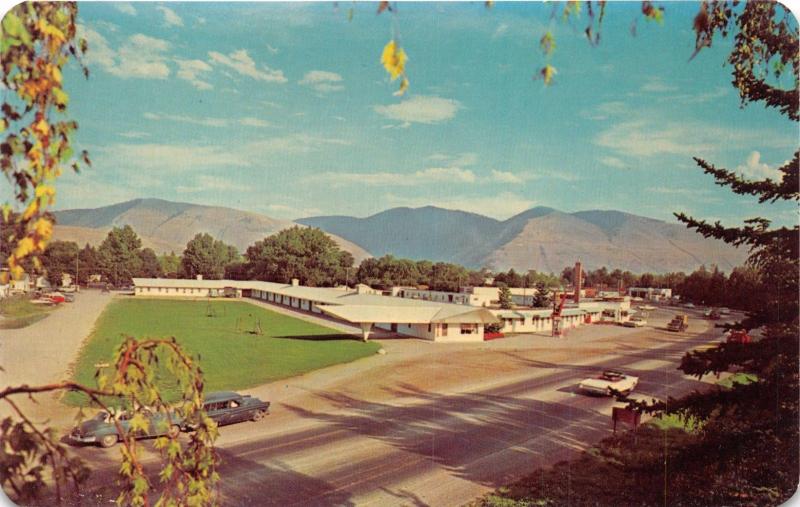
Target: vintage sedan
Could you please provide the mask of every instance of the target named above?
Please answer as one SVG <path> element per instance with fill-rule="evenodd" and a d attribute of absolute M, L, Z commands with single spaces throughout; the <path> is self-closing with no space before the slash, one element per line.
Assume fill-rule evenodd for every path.
<path fill-rule="evenodd" d="M 124 411 L 113 414 L 105 411 L 101 411 L 93 417 L 81 423 L 72 430 L 69 435 L 69 440 L 76 443 L 93 443 L 105 447 L 112 447 L 122 438 L 115 423 L 115 418 L 125 435 L 130 429 L 130 423 L 134 414 Z M 174 438 L 180 433 L 182 422 L 176 414 L 167 414 L 143 409 L 142 413 L 149 424 L 145 432 L 138 431 L 135 438 L 143 438 L 167 435 Z"/>
<path fill-rule="evenodd" d="M 264 416 L 269 414 L 269 410 L 270 402 L 265 402 L 249 395 L 242 395 L 238 393 L 229 391 L 207 393 L 204 402 L 204 408 L 209 417 L 213 420 L 220 426 L 247 421 L 260 421 Z M 191 424 L 186 426 L 190 428 Z"/>
<path fill-rule="evenodd" d="M 631 317 L 629 320 L 622 323 L 622 326 L 635 328 L 640 327 L 644 327 L 647 323 L 646 319 L 639 317 Z"/>
<path fill-rule="evenodd" d="M 638 383 L 638 377 L 627 375 L 617 370 L 605 370 L 598 376 L 585 379 L 579 383 L 579 389 L 588 394 L 606 396 L 611 396 L 614 390 L 626 395 L 631 393 Z"/>

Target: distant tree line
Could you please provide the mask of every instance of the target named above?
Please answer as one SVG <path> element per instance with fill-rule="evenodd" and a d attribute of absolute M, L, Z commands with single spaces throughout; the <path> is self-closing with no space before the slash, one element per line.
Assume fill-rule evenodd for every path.
<path fill-rule="evenodd" d="M 236 248 L 206 233 L 200 233 L 190 240 L 180 255 L 173 252 L 159 256 L 150 248 L 143 248 L 141 240 L 130 226 L 114 227 L 97 248 L 87 244 L 82 248 L 74 241 L 52 241 L 41 258 L 42 270 L 52 285 L 61 284 L 62 273 L 68 273 L 81 284 L 89 283 L 92 275 L 101 275 L 102 281 L 117 285 L 129 284 L 134 277 L 151 277 L 256 280 L 289 283 L 295 278 L 305 286 L 327 286 L 363 284 L 382 289 L 398 286 L 426 287 L 431 290 L 457 291 L 466 286 L 524 287 L 537 289 L 536 307 L 549 307 L 551 289 L 572 284 L 573 267 L 564 267 L 560 276 L 530 270 L 520 274 L 513 269 L 493 274 L 489 269 L 472 270 L 458 264 L 397 258 L 390 255 L 365 259 L 357 267 L 351 254 L 344 251 L 321 229 L 295 226 L 256 242 L 241 255 Z M 618 287 L 653 287 L 670 288 L 684 300 L 701 304 L 750 310 L 754 303 L 752 295 L 763 292 L 766 281 L 753 267 L 737 267 L 727 276 L 716 267 L 701 267 L 688 275 L 682 272 L 635 274 L 617 269 L 610 271 L 605 267 L 583 272 L 584 286 L 612 290 Z"/>

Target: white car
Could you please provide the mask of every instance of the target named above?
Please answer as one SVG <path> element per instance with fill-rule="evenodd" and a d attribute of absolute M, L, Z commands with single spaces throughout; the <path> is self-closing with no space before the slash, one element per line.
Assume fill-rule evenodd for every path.
<path fill-rule="evenodd" d="M 612 389 L 627 395 L 638 385 L 638 377 L 630 376 L 616 370 L 605 370 L 599 376 L 586 379 L 580 382 L 579 387 L 580 390 L 589 394 L 608 396 L 612 395 Z"/>
<path fill-rule="evenodd" d="M 628 321 L 621 323 L 625 327 L 643 327 L 647 324 L 646 320 L 640 317 L 631 317 Z"/>
<path fill-rule="evenodd" d="M 730 309 L 723 307 L 719 309 L 720 314 L 723 315 L 730 315 L 731 312 Z"/>

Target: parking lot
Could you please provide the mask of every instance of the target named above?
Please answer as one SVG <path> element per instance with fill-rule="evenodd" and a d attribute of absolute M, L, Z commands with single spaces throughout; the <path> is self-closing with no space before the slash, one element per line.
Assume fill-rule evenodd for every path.
<path fill-rule="evenodd" d="M 651 314 L 647 327 L 635 329 L 596 325 L 571 330 L 563 339 L 537 335 L 521 335 L 485 343 L 454 345 L 403 339 L 381 341 L 387 353 L 329 368 L 246 391 L 272 402 L 272 414 L 262 421 L 223 427 L 218 442 L 222 495 L 229 504 L 318 505 L 459 505 L 537 467 L 568 458 L 611 432 L 612 399 L 584 396 L 576 391 L 578 381 L 611 366 L 641 378 L 635 393 L 640 397 L 677 396 L 706 385 L 675 370 L 685 350 L 720 338 L 721 331 L 710 329 L 711 323 L 692 314 L 688 333 L 672 333 L 660 329 L 676 312 L 658 310 Z M 99 469 L 90 485 L 100 500 L 115 494 L 105 486 L 116 471 L 117 450 L 86 447 L 75 450 Z"/>

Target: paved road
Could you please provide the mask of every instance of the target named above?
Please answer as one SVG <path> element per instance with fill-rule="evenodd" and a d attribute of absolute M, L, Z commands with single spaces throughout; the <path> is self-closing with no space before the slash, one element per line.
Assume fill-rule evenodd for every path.
<path fill-rule="evenodd" d="M 566 459 L 610 433 L 612 400 L 584 396 L 575 392 L 577 382 L 605 367 L 617 367 L 641 378 L 638 394 L 661 398 L 680 395 L 705 385 L 674 370 L 685 350 L 717 338 L 721 332 L 709 330 L 707 323 L 693 318 L 691 333 L 671 333 L 655 329 L 635 330 L 596 326 L 575 330 L 564 340 L 526 336 L 476 346 L 439 346 L 410 341 L 392 343 L 398 353 L 368 359 L 254 390 L 272 393 L 273 414 L 262 422 L 223 427 L 218 444 L 223 502 L 230 505 L 460 505 L 538 467 Z M 119 451 L 84 447 L 76 451 L 100 470 L 93 481 L 97 504 L 113 495 L 100 484 L 110 484 Z M 651 315 L 651 323 L 662 326 L 670 314 Z"/>

